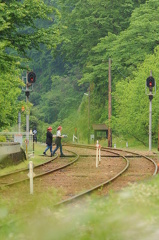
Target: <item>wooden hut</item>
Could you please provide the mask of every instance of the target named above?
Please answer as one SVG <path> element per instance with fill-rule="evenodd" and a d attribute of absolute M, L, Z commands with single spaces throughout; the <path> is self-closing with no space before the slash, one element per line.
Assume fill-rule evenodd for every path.
<path fill-rule="evenodd" d="M 92 125 L 94 132 L 94 142 L 96 142 L 96 140 L 99 140 L 108 138 L 108 127 L 104 124 L 94 124 Z"/>

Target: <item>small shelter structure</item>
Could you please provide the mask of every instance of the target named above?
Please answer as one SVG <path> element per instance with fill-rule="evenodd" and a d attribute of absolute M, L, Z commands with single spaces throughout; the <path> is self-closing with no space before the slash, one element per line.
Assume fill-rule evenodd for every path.
<path fill-rule="evenodd" d="M 108 127 L 104 124 L 94 124 L 92 125 L 94 132 L 94 142 L 96 142 L 96 140 L 99 140 L 108 138 Z"/>

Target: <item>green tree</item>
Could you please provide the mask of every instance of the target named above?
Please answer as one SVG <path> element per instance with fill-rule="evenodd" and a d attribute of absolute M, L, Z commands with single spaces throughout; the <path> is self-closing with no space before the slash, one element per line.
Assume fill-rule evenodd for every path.
<path fill-rule="evenodd" d="M 107 105 L 107 100 L 105 101 L 102 99 L 108 99 L 108 59 L 111 58 L 112 60 L 112 91 L 115 92 L 116 84 L 121 84 L 120 81 L 129 77 L 129 81 L 131 81 L 133 71 L 135 71 L 138 65 L 143 62 L 147 55 L 153 52 L 158 43 L 158 27 L 159 21 L 158 16 L 159 2 L 151 0 L 146 3 L 140 5 L 140 7 L 134 10 L 130 19 L 130 23 L 129 27 L 118 35 L 112 33 L 108 33 L 108 35 L 100 40 L 100 42 L 92 49 L 87 62 L 83 77 L 80 81 L 80 83 L 93 82 L 94 86 L 93 95 L 98 96 L 99 101 L 103 107 L 103 110 Z M 116 113 L 114 109 L 114 99 L 112 99 L 113 116 L 114 114 L 114 117 Z M 101 111 L 98 119 L 103 116 Z M 122 82 L 123 88 L 126 84 Z"/>
<path fill-rule="evenodd" d="M 52 84 L 50 88 L 50 90 L 47 94 L 43 94 L 41 98 L 40 105 L 36 107 L 37 111 L 36 114 L 37 114 L 40 120 L 50 123 L 54 122 L 58 120 L 60 121 L 67 117 L 76 109 L 77 109 L 80 102 L 82 91 L 80 94 L 79 90 L 83 87 L 79 87 L 77 83 L 76 79 L 68 75 L 69 76 L 62 76 L 64 77 L 57 76 L 53 76 L 52 79 Z"/>
<path fill-rule="evenodd" d="M 1 72 L 0 77 L 0 130 L 8 126 L 11 126 L 17 120 L 18 112 L 21 108 L 22 105 L 17 101 L 17 97 L 20 93 L 21 91 L 20 86 L 22 86 L 22 83 L 19 77 L 16 76 L 18 76 L 20 72 L 17 70 L 16 71 L 14 70 L 15 66 L 13 65 L 11 70 L 15 73 L 13 74 L 9 73 L 5 73 L 5 74 Z"/>
<path fill-rule="evenodd" d="M 112 60 L 112 68 L 114 75 L 113 74 L 114 81 L 118 81 L 124 76 L 131 76 L 132 71 L 134 71 L 139 63 L 143 62 L 147 54 L 153 53 L 154 49 L 158 44 L 159 37 L 158 30 L 159 19 L 158 15 L 159 7 L 159 1 L 149 0 L 146 4 L 141 4 L 140 7 L 134 10 L 130 19 L 130 24 L 128 28 L 123 31 L 118 35 L 112 33 L 108 33 L 108 35 L 100 40 L 100 42 L 93 48 L 88 62 L 87 63 L 87 70 L 85 71 L 85 75 L 82 81 L 90 81 L 92 78 L 95 82 L 97 78 L 101 81 L 107 75 L 107 68 L 104 66 L 110 57 Z"/>
<path fill-rule="evenodd" d="M 63 30 L 63 36 L 68 40 L 63 43 L 62 49 L 66 56 L 67 60 L 74 63 L 76 62 L 80 64 L 84 65 L 88 57 L 93 46 L 94 46 L 98 43 L 100 38 L 107 36 L 108 32 L 111 32 L 115 34 L 118 34 L 129 26 L 129 19 L 134 8 L 135 8 L 136 4 L 131 0 L 126 1 L 122 0 L 120 2 L 116 0 L 115 1 L 107 0 L 108 1 L 98 0 L 99 1 L 94 0 L 78 1 L 80 0 L 72 1 L 68 0 L 68 1 L 61 0 L 60 3 L 61 3 L 62 21 L 65 26 L 66 26 Z"/>
<path fill-rule="evenodd" d="M 58 41 L 59 31 L 54 21 L 58 22 L 60 17 L 59 12 L 55 8 L 51 6 L 47 6 L 42 0 L 34 0 L 14 1 L 16 0 L 5 1 L 1 0 L 0 5 L 0 71 L 0 130 L 15 123 L 18 115 L 18 111 L 21 109 L 22 103 L 18 102 L 18 97 L 21 92 L 21 87 L 23 84 L 19 77 L 22 73 L 17 69 L 26 68 L 24 62 L 28 57 L 28 50 L 33 48 L 38 49 L 40 44 L 44 44 L 51 49 L 55 48 Z M 40 23 L 38 26 L 38 22 Z"/>
<path fill-rule="evenodd" d="M 31 0 L 18 1 L 12 0 L 10 1 L 1 1 L 0 6 L 0 21 L 1 25 L 0 30 L 0 39 L 3 44 L 0 61 L 0 67 L 4 72 L 4 70 L 9 71 L 8 66 L 17 60 L 15 56 L 19 55 L 22 56 L 26 56 L 28 49 L 36 48 L 38 49 L 40 43 L 45 44 L 50 48 L 55 47 L 58 40 L 59 31 L 52 23 L 49 27 L 49 22 L 51 23 L 58 14 L 58 11 L 54 8 L 50 6 L 45 5 L 43 0 L 35 0 L 29 1 Z M 47 28 L 46 25 L 40 26 L 37 24 L 37 20 L 39 21 L 42 20 L 48 21 Z M 6 53 L 6 49 L 12 49 L 14 50 L 11 55 L 11 51 Z"/>
<path fill-rule="evenodd" d="M 113 126 L 116 131 L 120 134 L 124 135 L 126 137 L 131 136 L 140 141 L 146 145 L 148 143 L 149 121 L 149 97 L 145 94 L 149 94 L 149 90 L 145 91 L 145 86 L 146 80 L 150 75 L 150 71 L 152 70 L 153 77 L 157 80 L 159 77 L 159 49 L 158 46 L 155 50 L 153 55 L 147 55 L 144 62 L 137 69 L 133 74 L 132 79 L 127 78 L 117 83 L 116 87 L 116 91 L 114 94 L 115 102 L 115 106 L 116 116 L 113 122 Z M 159 93 L 157 89 L 152 102 L 152 136 L 154 141 L 156 141 L 158 134 L 158 122 L 159 104 L 159 100 L 157 96 Z"/>

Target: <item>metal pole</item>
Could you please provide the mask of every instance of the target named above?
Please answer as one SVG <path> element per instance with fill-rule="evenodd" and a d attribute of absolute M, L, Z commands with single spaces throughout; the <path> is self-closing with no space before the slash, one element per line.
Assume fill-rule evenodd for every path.
<path fill-rule="evenodd" d="M 158 119 L 158 152 L 159 150 L 159 117 Z"/>
<path fill-rule="evenodd" d="M 32 135 L 33 141 L 33 156 L 34 154 L 34 134 Z"/>
<path fill-rule="evenodd" d="M 89 85 L 88 98 L 88 144 L 90 144 L 90 87 Z"/>
<path fill-rule="evenodd" d="M 20 134 L 21 128 L 21 113 L 19 111 L 18 116 L 18 130 Z"/>
<path fill-rule="evenodd" d="M 111 116 L 111 60 L 109 57 L 109 72 L 108 87 L 108 100 L 109 104 L 108 109 L 108 118 L 109 122 L 108 131 L 108 147 L 112 147 L 112 134 L 110 126 Z"/>
<path fill-rule="evenodd" d="M 149 151 L 151 151 L 152 147 L 152 97 L 153 99 L 152 91 L 150 91 L 149 98 L 150 101 L 149 106 Z M 152 71 L 150 71 L 150 76 L 152 76 Z"/>
<path fill-rule="evenodd" d="M 149 151 L 151 151 L 152 147 L 152 101 L 150 98 L 149 111 Z"/>
<path fill-rule="evenodd" d="M 26 114 L 26 138 L 29 142 L 29 116 L 30 115 Z"/>
<path fill-rule="evenodd" d="M 26 132 L 27 146 L 29 143 L 29 110 L 28 103 L 29 99 L 28 101 L 28 96 L 26 95 L 26 103 L 27 107 L 26 114 Z M 28 92 L 28 78 L 27 77 L 28 73 L 26 73 L 26 94 Z"/>

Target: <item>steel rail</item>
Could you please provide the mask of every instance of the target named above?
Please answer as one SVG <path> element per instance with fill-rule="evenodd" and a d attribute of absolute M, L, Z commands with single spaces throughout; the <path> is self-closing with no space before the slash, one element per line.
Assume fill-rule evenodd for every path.
<path fill-rule="evenodd" d="M 134 157 L 141 157 L 145 158 L 150 161 L 154 164 L 155 168 L 153 175 L 153 176 L 157 174 L 158 168 L 157 164 L 156 163 L 153 159 L 150 158 L 145 155 L 134 152 L 120 149 L 116 149 L 116 148 L 112 150 L 116 151 L 120 151 L 129 153 L 134 154 L 134 153 L 137 155 Z M 107 148 L 103 147 L 105 148 L 101 148 L 107 150 Z M 132 156 L 128 156 L 126 157 L 130 157 Z"/>
<path fill-rule="evenodd" d="M 150 158 L 145 155 L 130 151 L 131 150 L 127 150 L 115 148 L 105 147 L 101 147 L 101 150 L 106 150 L 106 151 L 110 150 L 114 152 L 118 151 L 122 152 L 131 153 L 129 154 L 134 154 L 133 158 L 134 157 L 141 157 L 145 158 L 150 161 L 154 164 L 155 168 L 153 175 L 153 176 L 157 174 L 158 168 L 157 164 L 156 163 L 153 159 Z M 93 149 L 97 148 L 93 145 L 76 144 L 73 143 L 74 144 L 70 143 L 72 144 L 69 144 L 69 146 L 83 148 L 88 147 L 86 148 Z M 126 156 L 127 158 L 131 156 Z M 113 157 L 112 155 L 111 157 Z"/>
<path fill-rule="evenodd" d="M 57 206 L 61 206 L 63 204 L 68 204 L 73 202 L 73 201 L 78 199 L 84 196 L 92 193 L 98 189 L 104 186 L 113 181 L 119 177 L 121 175 L 128 169 L 129 165 L 130 164 L 128 159 L 124 156 L 121 155 L 117 153 L 114 153 L 118 155 L 118 157 L 122 157 L 125 161 L 126 162 L 126 166 L 118 173 L 113 177 L 108 180 L 105 181 L 100 184 L 99 184 L 92 188 L 83 192 L 72 197 L 60 202 L 54 205 Z"/>
<path fill-rule="evenodd" d="M 28 167 L 24 168 L 22 168 L 8 173 L 1 175 L 0 174 L 0 178 L 8 176 L 17 174 L 21 172 L 29 170 L 28 169 Z M 45 162 L 34 166 L 34 170 L 36 168 L 38 168 L 42 166 L 46 165 L 55 160 L 58 156 L 59 155 L 56 156 L 50 160 L 49 160 Z"/>
<path fill-rule="evenodd" d="M 104 186 L 118 178 L 121 175 L 128 169 L 129 165 L 130 164 L 128 158 L 116 152 L 117 151 L 125 152 L 129 153 L 134 154 L 134 152 L 120 149 L 104 148 L 102 146 L 101 150 L 104 151 L 102 150 L 108 151 L 114 154 L 114 153 L 117 154 L 118 157 L 120 157 L 124 158 L 127 163 L 124 169 L 120 172 L 110 179 L 90 189 L 83 192 L 72 197 L 62 201 L 54 205 L 57 206 L 61 206 L 63 204 L 67 204 L 71 203 L 76 200 L 87 195 Z M 136 154 L 135 157 L 142 157 L 150 161 L 154 164 L 155 168 L 155 170 L 153 174 L 153 176 L 156 175 L 158 168 L 158 167 L 154 160 L 146 156 L 141 154 L 135 153 Z M 83 144 L 81 145 L 73 144 L 68 145 L 70 146 L 82 148 L 84 148 L 86 147 L 90 149 L 94 149 L 97 147 L 93 146 L 85 145 Z M 130 157 L 129 155 L 128 157 Z"/>
<path fill-rule="evenodd" d="M 51 170 L 44 173 L 41 173 L 34 176 L 34 179 L 37 178 L 47 175 L 54 172 L 58 171 L 71 165 L 79 159 L 79 155 L 72 151 L 68 150 L 67 151 L 74 153 L 75 157 L 76 156 L 74 160 L 68 163 L 63 165 L 63 166 L 57 168 L 51 169 Z M 11 186 L 21 183 L 25 181 L 28 181 L 29 179 L 28 177 L 22 180 L 16 181 L 11 183 L 5 184 L 2 186 L 0 186 L 0 189 L 10 186 Z M 36 166 L 39 167 L 45 165 L 45 163 L 43 163 L 41 164 Z M 50 160 L 49 162 L 53 161 L 54 160 Z M 57 156 L 58 158 L 58 155 Z M 47 163 L 48 165 L 48 162 Z"/>

